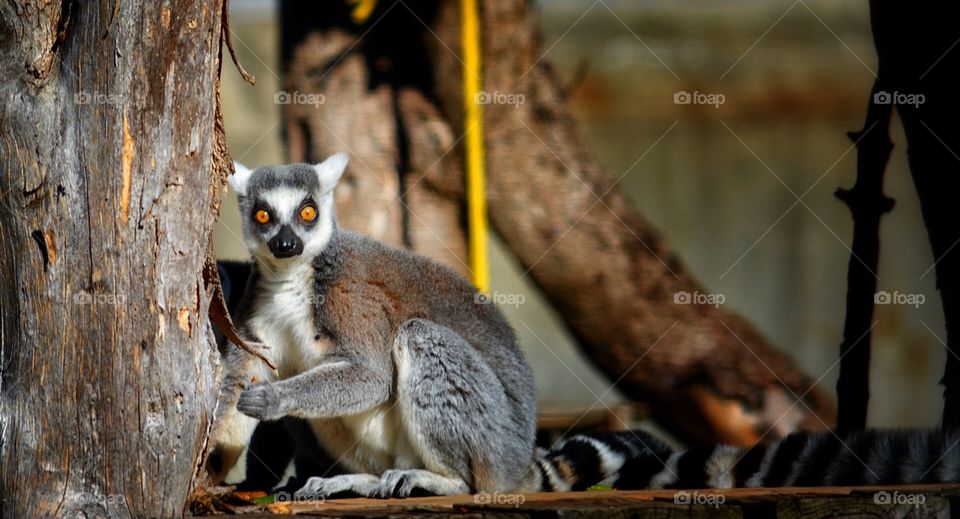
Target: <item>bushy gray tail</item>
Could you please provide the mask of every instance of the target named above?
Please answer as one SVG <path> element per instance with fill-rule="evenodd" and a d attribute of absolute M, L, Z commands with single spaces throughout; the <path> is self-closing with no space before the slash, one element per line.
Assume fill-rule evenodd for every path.
<path fill-rule="evenodd" d="M 540 488 L 544 491 L 584 490 L 596 484 L 620 489 L 679 488 L 697 489 L 704 488 L 882 485 L 960 482 L 960 431 L 870 430 L 841 437 L 829 432 L 795 433 L 769 445 L 759 445 L 748 449 L 719 445 L 676 451 L 646 432 L 638 431 L 577 435 L 562 441 L 549 450 L 541 450 L 535 465 L 540 475 Z"/>

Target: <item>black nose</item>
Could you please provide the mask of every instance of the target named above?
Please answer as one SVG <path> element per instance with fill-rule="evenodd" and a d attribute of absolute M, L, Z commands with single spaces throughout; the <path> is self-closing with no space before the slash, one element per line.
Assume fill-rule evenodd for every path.
<path fill-rule="evenodd" d="M 289 225 L 284 225 L 280 230 L 268 243 L 269 248 L 276 258 L 287 258 L 299 255 L 303 252 L 303 242 L 293 231 Z"/>
<path fill-rule="evenodd" d="M 291 252 L 295 249 L 296 245 L 296 240 L 292 239 L 287 239 L 278 241 L 277 250 L 279 252 Z"/>

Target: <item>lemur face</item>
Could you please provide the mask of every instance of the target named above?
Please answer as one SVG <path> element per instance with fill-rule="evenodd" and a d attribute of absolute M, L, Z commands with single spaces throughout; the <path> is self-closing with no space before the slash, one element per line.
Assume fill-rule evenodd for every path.
<path fill-rule="evenodd" d="M 333 189 L 346 167 L 348 159 L 345 154 L 337 153 L 318 165 L 300 164 L 261 167 L 253 171 L 235 162 L 235 173 L 227 180 L 237 193 L 243 225 L 244 240 L 253 254 L 260 260 L 279 265 L 296 261 L 311 260 L 327 246 L 333 229 Z"/>

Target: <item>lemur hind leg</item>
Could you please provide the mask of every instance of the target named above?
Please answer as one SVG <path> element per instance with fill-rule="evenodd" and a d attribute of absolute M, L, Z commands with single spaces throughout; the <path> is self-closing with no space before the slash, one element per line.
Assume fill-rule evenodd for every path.
<path fill-rule="evenodd" d="M 526 449 L 522 441 L 516 442 L 510 415 L 513 404 L 507 397 L 500 381 L 486 360 L 462 337 L 450 329 L 428 320 L 413 319 L 401 325 L 394 340 L 393 353 L 396 370 L 396 397 L 403 423 L 414 447 L 424 464 L 424 470 L 389 470 L 382 475 L 380 488 L 375 495 L 379 497 L 406 497 L 417 490 L 436 495 L 454 495 L 468 493 L 472 490 L 503 491 L 516 484 L 514 467 L 529 463 L 528 459 L 517 459 Z"/>

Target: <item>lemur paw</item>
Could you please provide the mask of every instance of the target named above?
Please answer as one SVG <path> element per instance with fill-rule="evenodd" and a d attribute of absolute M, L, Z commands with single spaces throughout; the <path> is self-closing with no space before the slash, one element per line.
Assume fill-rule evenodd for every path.
<path fill-rule="evenodd" d="M 295 492 L 294 497 L 295 501 L 314 500 L 322 500 L 346 489 L 339 488 L 341 485 L 336 484 L 333 478 L 311 477 L 301 489 Z"/>
<path fill-rule="evenodd" d="M 408 471 L 400 470 L 387 470 L 382 474 L 379 486 L 375 489 L 372 497 L 381 498 L 404 498 L 409 497 L 415 488 L 414 479 Z"/>
<path fill-rule="evenodd" d="M 297 501 L 308 500 L 322 500 L 340 494 L 353 494 L 366 497 L 370 497 L 380 480 L 376 476 L 363 474 L 353 474 L 349 475 L 341 475 L 327 478 L 321 477 L 311 477 L 301 489 L 295 492 L 294 496 Z"/>
<path fill-rule="evenodd" d="M 276 386 L 270 383 L 262 383 L 243 391 L 240 395 L 237 405 L 237 409 L 242 413 L 253 418 L 260 420 L 275 420 L 281 418 L 283 414 L 280 409 L 280 396 Z"/>

